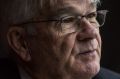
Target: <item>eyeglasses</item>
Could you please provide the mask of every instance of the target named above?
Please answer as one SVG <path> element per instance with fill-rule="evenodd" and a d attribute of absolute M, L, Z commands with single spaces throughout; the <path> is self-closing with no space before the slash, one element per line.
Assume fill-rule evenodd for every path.
<path fill-rule="evenodd" d="M 79 26 L 79 29 L 82 27 L 81 22 L 83 18 L 86 18 L 92 26 L 96 27 L 100 27 L 104 25 L 107 12 L 109 11 L 107 10 L 100 10 L 98 11 L 89 13 L 89 14 L 83 16 L 77 15 L 71 15 L 62 17 L 55 21 L 58 21 L 60 25 L 62 30 L 66 30 L 69 29 L 74 28 L 78 29 Z"/>
<path fill-rule="evenodd" d="M 104 25 L 107 12 L 109 11 L 107 10 L 100 10 L 98 11 L 89 13 L 89 14 L 83 16 L 77 15 L 68 15 L 53 19 L 46 19 L 38 21 L 31 21 L 19 24 L 16 25 L 20 25 L 32 23 L 48 22 L 56 22 L 61 25 L 58 27 L 61 27 L 62 30 L 65 30 L 73 28 L 80 27 L 81 26 L 81 22 L 83 18 L 86 18 L 92 26 L 99 27 Z"/>

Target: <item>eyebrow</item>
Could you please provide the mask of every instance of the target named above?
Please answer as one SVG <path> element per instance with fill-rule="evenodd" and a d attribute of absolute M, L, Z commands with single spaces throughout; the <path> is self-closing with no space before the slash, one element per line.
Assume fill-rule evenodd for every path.
<path fill-rule="evenodd" d="M 82 14 L 79 10 L 79 13 L 75 8 L 71 6 L 66 6 L 68 7 L 61 8 L 56 11 L 54 15 L 57 17 L 58 17 L 65 14 L 70 15 L 74 15 L 72 14 L 78 15 L 82 15 Z M 93 3 L 90 4 L 90 9 L 95 7 Z M 88 13 L 90 12 L 88 11 L 87 11 Z"/>

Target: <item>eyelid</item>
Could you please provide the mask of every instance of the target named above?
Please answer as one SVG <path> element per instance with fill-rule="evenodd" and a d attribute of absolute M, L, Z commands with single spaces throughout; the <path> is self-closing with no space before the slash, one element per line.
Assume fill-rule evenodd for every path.
<path fill-rule="evenodd" d="M 76 17 L 74 15 L 70 14 L 64 14 L 55 18 L 58 20 L 62 20 L 70 17 Z"/>

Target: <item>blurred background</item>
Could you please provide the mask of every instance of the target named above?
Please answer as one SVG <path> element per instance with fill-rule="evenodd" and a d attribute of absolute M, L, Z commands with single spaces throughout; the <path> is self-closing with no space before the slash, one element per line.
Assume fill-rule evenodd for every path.
<path fill-rule="evenodd" d="M 118 0 L 117 0 L 102 0 L 102 7 L 99 8 L 102 9 L 106 9 L 110 11 L 108 12 L 105 25 L 101 28 L 101 32 L 103 43 L 102 52 L 102 56 L 101 65 L 112 70 L 120 73 L 120 28 L 119 30 L 120 26 L 119 24 L 120 22 L 120 10 L 119 12 L 120 8 L 119 9 L 120 5 Z"/>
<path fill-rule="evenodd" d="M 102 53 L 101 66 L 108 68 L 119 73 L 120 73 L 120 31 L 119 27 L 120 27 L 119 25 L 120 21 L 120 11 L 119 13 L 120 7 L 119 9 L 120 5 L 120 4 L 118 0 L 101 0 L 102 4 L 101 2 L 101 7 L 98 8 L 101 9 L 105 9 L 109 10 L 108 14 L 107 15 L 106 22 L 104 26 L 100 28 L 102 38 L 103 42 Z M 5 48 L 0 46 L 0 59 L 7 58 L 8 54 L 9 53 L 5 52 L 6 50 Z M 0 44 L 1 46 L 1 42 Z"/>

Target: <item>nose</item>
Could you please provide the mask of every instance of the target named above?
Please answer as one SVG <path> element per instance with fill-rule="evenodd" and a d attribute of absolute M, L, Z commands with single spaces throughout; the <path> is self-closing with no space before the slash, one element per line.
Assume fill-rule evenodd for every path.
<path fill-rule="evenodd" d="M 94 26 L 92 26 L 92 25 L 86 18 L 82 18 L 82 20 L 80 24 L 80 28 L 81 26 L 82 30 L 78 31 L 77 36 L 76 36 L 78 41 L 81 41 L 88 40 L 96 38 L 97 32 L 98 34 L 99 29 Z"/>

